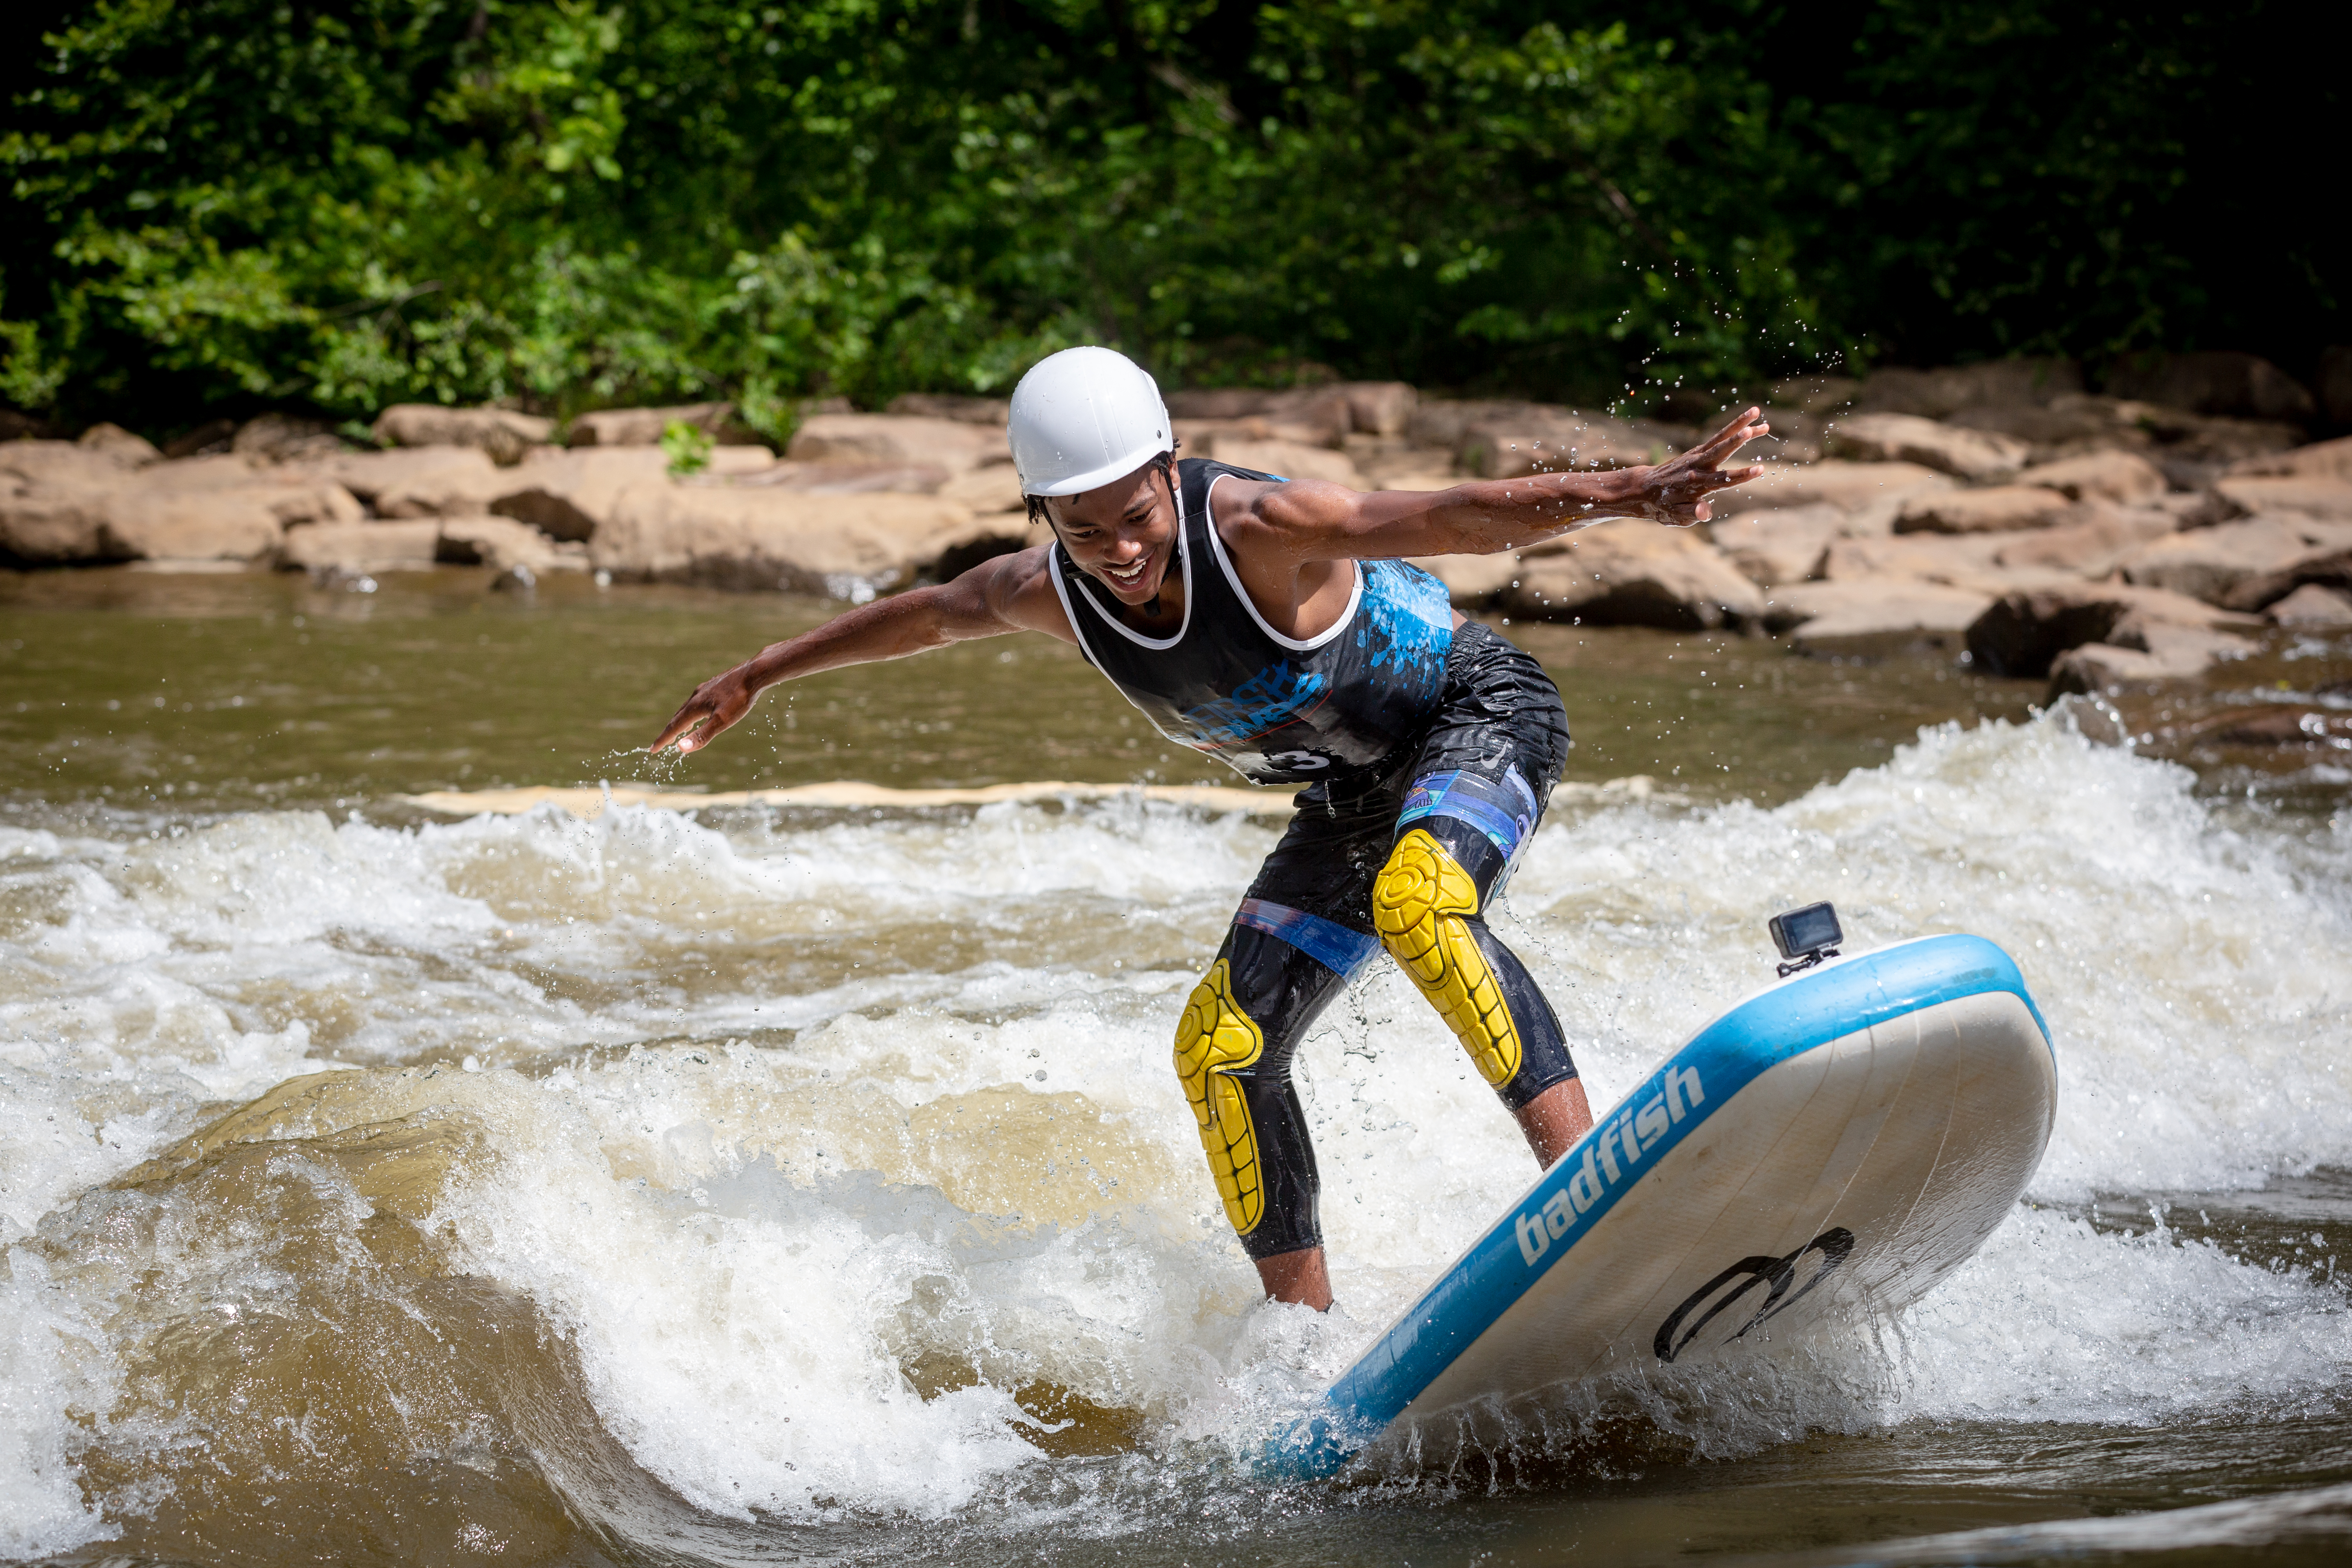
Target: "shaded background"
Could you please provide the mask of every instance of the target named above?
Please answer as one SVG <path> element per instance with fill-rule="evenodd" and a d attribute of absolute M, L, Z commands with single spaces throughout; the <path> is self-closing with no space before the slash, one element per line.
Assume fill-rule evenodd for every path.
<path fill-rule="evenodd" d="M 107 416 L 157 436 L 272 406 L 358 418 L 390 402 L 510 400 L 544 411 L 730 395 L 757 429 L 782 436 L 811 395 L 877 406 L 900 391 L 1003 392 L 1039 354 L 1080 340 L 1118 342 L 1177 386 L 1346 375 L 1589 401 L 1822 368 L 2060 352 L 2100 367 L 2135 351 L 2251 349 L 2308 381 L 2324 346 L 2349 341 L 2329 180 L 2310 174 L 2346 121 L 2337 62 L 2278 5 L 2047 7 L 2017 0 L 1662 0 L 1647 5 L 1418 0 L 835 0 L 494 4 L 480 0 L 27 0 L 0 56 L 8 209 L 0 234 L 0 400 L 68 427 Z"/>

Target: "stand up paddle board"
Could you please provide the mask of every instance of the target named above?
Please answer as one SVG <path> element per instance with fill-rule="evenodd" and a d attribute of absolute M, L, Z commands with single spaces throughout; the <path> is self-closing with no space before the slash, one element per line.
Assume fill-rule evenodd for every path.
<path fill-rule="evenodd" d="M 1844 958 L 1801 955 L 1803 973 L 1746 999 L 1706 1026 L 1615 1106 L 1448 1268 L 1327 1393 L 1328 1408 L 1277 1438 L 1268 1457 L 1291 1473 L 1328 1476 L 1376 1439 L 1481 1404 L 1508 1404 L 1551 1384 L 1636 1367 L 1701 1363 L 1758 1353 L 1773 1339 L 1890 1316 L 1920 1297 L 1976 1250 L 2016 1203 L 2042 1154 L 2054 1117 L 2054 1062 L 2047 1029 L 2010 956 L 1981 938 L 1949 934 Z"/>

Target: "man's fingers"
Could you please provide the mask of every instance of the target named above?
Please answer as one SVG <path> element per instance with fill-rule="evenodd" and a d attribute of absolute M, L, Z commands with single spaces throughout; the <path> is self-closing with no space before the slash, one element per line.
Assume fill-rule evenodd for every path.
<path fill-rule="evenodd" d="M 688 700 L 672 718 L 647 749 L 650 752 L 658 752 L 677 743 L 681 751 L 690 751 L 708 742 L 717 731 L 716 727 L 693 738 L 692 743 L 683 743 L 688 736 L 716 718 L 714 704 L 698 697 Z"/>
<path fill-rule="evenodd" d="M 1760 408 L 1752 406 L 1732 419 L 1700 443 L 1693 453 L 1706 453 L 1711 459 L 1719 460 L 1747 442 L 1769 431 L 1769 426 L 1762 421 Z"/>

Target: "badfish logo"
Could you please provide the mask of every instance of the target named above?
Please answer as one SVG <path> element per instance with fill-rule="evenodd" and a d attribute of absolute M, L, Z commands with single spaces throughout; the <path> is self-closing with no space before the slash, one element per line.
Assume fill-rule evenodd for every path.
<path fill-rule="evenodd" d="M 1638 1163 L 1706 1099 L 1701 1078 L 1696 1068 L 1670 1068 L 1652 1085 L 1657 1092 L 1638 1106 L 1629 1098 L 1627 1109 L 1581 1141 L 1582 1157 L 1564 1187 L 1554 1191 L 1539 1209 L 1517 1215 L 1514 1227 L 1523 1259 L 1530 1267 L 1600 1203 L 1607 1188 L 1631 1182 Z"/>
<path fill-rule="evenodd" d="M 1725 1342 L 1741 1338 L 1809 1294 L 1848 1258 L 1854 1244 L 1853 1233 L 1843 1227 L 1832 1227 L 1785 1258 L 1758 1257 L 1745 1258 L 1707 1282 L 1666 1318 L 1657 1331 L 1653 1346 L 1660 1362 L 1670 1363 L 1714 1320 L 1760 1288 L 1766 1292 L 1748 1318 Z M 1790 1289 L 1807 1258 L 1818 1255 L 1819 1260 L 1803 1284 L 1791 1294 Z M 1691 1313 L 1703 1305 L 1707 1309 L 1685 1331 L 1681 1327 Z"/>

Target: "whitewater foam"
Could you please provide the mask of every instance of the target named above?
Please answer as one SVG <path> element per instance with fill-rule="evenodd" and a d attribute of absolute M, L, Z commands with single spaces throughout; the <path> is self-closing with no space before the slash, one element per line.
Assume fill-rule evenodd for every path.
<path fill-rule="evenodd" d="M 84 1510 L 73 1468 L 106 1454 L 110 1474 L 160 1476 L 172 1443 L 229 1442 L 240 1414 L 138 1404 L 250 1249 L 218 1192 L 268 1193 L 335 1264 L 272 1264 L 330 1303 L 399 1296 L 421 1357 L 478 1331 L 403 1275 L 383 1226 L 398 1218 L 434 1270 L 493 1285 L 557 1335 L 599 1424 L 650 1474 L 715 1516 L 959 1518 L 1061 1452 L 1234 1453 L 1337 1370 L 1533 1172 L 1515 1129 L 1412 989 L 1383 962 L 1349 988 L 1299 1053 L 1343 1314 L 1326 1319 L 1266 1306 L 1223 1218 L 1168 1058 L 1170 1020 L 1274 834 L 1264 824 L 1129 801 L 903 815 L 533 814 L 413 827 L 272 812 L 119 838 L 0 829 L 0 1207 L 8 1247 L 0 1393 L 16 1417 L 0 1467 L 8 1552 L 62 1552 L 141 1507 L 128 1489 Z M 1763 916 L 1821 897 L 1837 901 L 1854 947 L 1966 929 L 2015 953 L 2057 1037 L 2060 1120 L 2033 1199 L 2237 1186 L 2352 1159 L 2352 824 L 2265 831 L 2199 797 L 2187 773 L 2091 742 L 2058 721 L 1929 731 L 1893 758 L 1772 810 L 1640 799 L 1562 816 L 1538 834 L 1496 922 L 1555 1000 L 1597 1106 L 1770 972 Z M 1880 1345 L 1827 1346 L 1719 1389 L 1664 1377 L 1562 1394 L 1549 1418 L 1570 1425 L 1632 1410 L 1704 1453 L 1741 1453 L 1802 1431 L 1918 1418 L 2140 1423 L 2213 1405 L 2303 1409 L 2352 1373 L 2343 1285 L 2163 1234 L 2105 1235 L 2071 1214 L 2027 1208 Z M 176 1141 L 289 1079 L 334 1068 L 219 1136 L 285 1145 L 318 1169 L 230 1167 Z M 142 1163 L 142 1225 L 170 1227 L 181 1286 L 137 1293 L 140 1241 L 101 1189 Z M 453 1400 L 436 1454 L 506 1406 L 487 1384 Z M 107 1268 L 73 1264 L 104 1239 Z"/>

